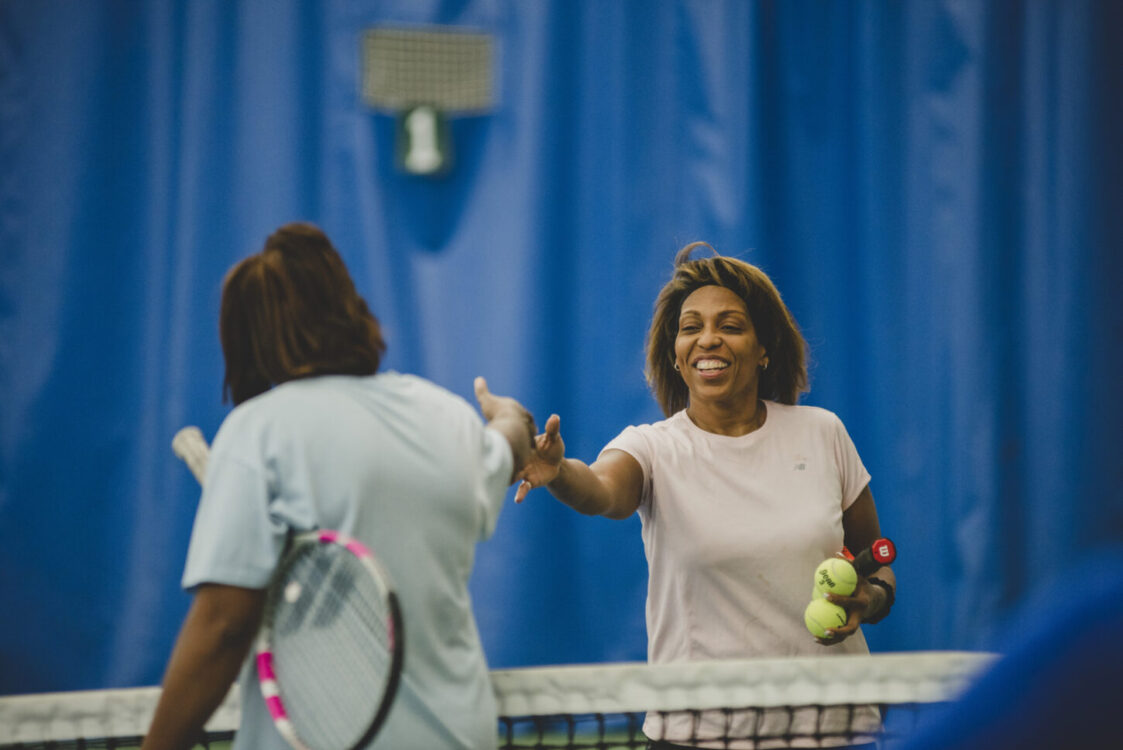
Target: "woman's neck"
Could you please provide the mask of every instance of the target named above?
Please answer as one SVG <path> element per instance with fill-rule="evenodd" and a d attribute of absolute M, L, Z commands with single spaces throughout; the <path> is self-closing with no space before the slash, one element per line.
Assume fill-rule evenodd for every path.
<path fill-rule="evenodd" d="M 723 405 L 691 402 L 686 409 L 687 415 L 696 426 L 705 431 L 720 435 L 736 437 L 751 433 L 763 426 L 767 415 L 767 411 L 762 401 L 754 397 L 745 403 L 747 408 L 732 409 Z"/>

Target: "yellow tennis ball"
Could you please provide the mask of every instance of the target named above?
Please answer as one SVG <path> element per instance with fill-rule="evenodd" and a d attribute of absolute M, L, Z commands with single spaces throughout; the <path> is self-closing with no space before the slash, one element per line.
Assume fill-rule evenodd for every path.
<path fill-rule="evenodd" d="M 852 564 L 846 560 L 839 558 L 830 558 L 822 562 L 815 571 L 814 583 L 815 589 L 821 592 L 837 594 L 843 596 L 849 596 L 855 589 L 857 582 L 857 574 Z"/>
<path fill-rule="evenodd" d="M 804 617 L 805 624 L 810 633 L 815 636 L 821 638 L 826 637 L 825 629 L 842 627 L 846 624 L 848 617 L 845 609 L 820 597 L 812 600 L 805 610 Z"/>

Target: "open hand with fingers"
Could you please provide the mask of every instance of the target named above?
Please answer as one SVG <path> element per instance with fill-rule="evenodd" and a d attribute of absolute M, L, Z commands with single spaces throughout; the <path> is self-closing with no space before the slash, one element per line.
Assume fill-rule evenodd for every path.
<path fill-rule="evenodd" d="M 521 503 L 531 489 L 544 486 L 556 478 L 565 457 L 564 442 L 560 434 L 560 416 L 553 413 L 547 420 L 544 432 L 534 438 L 534 452 L 516 478 L 521 480 L 516 492 L 515 501 Z"/>

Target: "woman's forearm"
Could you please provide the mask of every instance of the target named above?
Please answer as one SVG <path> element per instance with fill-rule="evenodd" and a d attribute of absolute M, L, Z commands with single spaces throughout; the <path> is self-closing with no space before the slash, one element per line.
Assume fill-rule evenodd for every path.
<path fill-rule="evenodd" d="M 608 490 L 588 465 L 578 459 L 567 458 L 560 464 L 558 476 L 545 486 L 555 498 L 577 511 L 587 515 L 604 515 L 609 514 L 613 506 Z"/>
<path fill-rule="evenodd" d="M 251 646 L 264 603 L 264 592 L 223 586 L 203 586 L 197 594 L 172 653 L 152 724 L 142 746 L 143 750 L 176 750 L 194 747 L 206 722 L 228 692 L 240 669 Z"/>

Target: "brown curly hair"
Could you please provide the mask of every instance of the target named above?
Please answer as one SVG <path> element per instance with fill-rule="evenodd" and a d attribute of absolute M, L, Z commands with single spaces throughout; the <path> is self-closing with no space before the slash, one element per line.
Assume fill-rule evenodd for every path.
<path fill-rule="evenodd" d="M 758 394 L 761 398 L 794 405 L 801 394 L 809 390 L 806 363 L 806 344 L 797 324 L 770 278 L 759 268 L 741 260 L 720 255 L 706 242 L 693 242 L 682 248 L 675 257 L 673 277 L 658 294 L 646 343 L 646 379 L 665 416 L 670 416 L 689 405 L 689 392 L 680 374 L 674 370 L 674 345 L 678 330 L 681 307 L 685 299 L 698 288 L 714 285 L 730 289 L 744 302 L 758 339 L 768 355 L 769 367 L 760 373 Z M 708 248 L 715 255 L 702 259 L 690 259 L 693 251 L 701 247 Z"/>
<path fill-rule="evenodd" d="M 292 222 L 281 227 L 267 238 L 263 250 L 242 260 L 228 272 L 223 284 L 220 318 L 220 337 L 226 365 L 223 394 L 237 405 L 286 381 L 322 374 L 366 375 L 376 373 L 386 346 L 377 320 L 359 294 L 342 259 L 326 235 L 315 225 Z"/>

